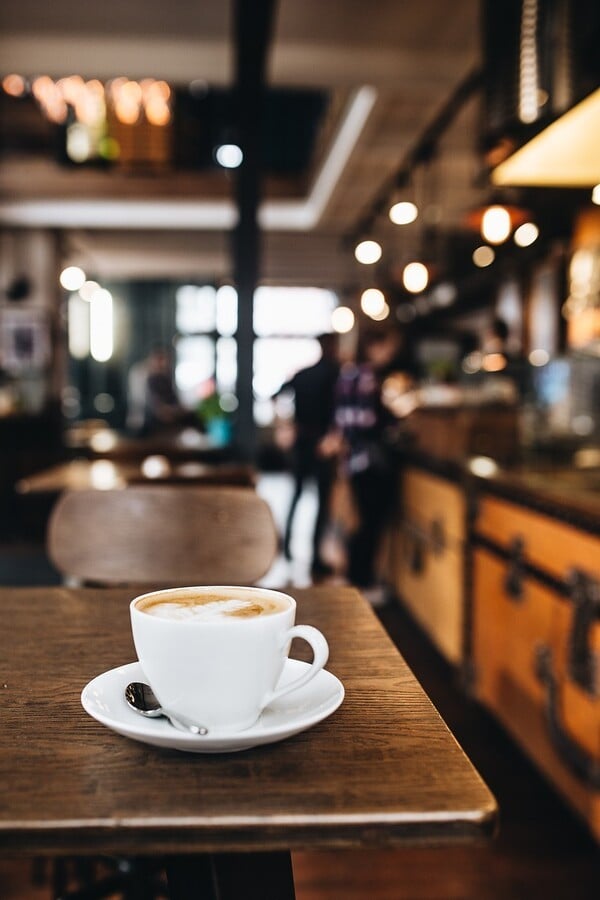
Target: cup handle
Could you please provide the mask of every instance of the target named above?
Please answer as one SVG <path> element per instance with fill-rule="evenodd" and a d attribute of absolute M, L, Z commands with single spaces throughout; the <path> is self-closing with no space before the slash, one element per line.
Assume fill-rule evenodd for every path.
<path fill-rule="evenodd" d="M 294 637 L 303 639 L 310 645 L 313 651 L 313 660 L 309 669 L 305 671 L 302 675 L 280 689 L 268 693 L 262 705 L 263 709 L 272 702 L 303 686 L 313 679 L 326 664 L 329 654 L 329 648 L 326 640 L 322 633 L 313 626 L 305 625 L 295 625 L 286 633 L 284 645 Z"/>

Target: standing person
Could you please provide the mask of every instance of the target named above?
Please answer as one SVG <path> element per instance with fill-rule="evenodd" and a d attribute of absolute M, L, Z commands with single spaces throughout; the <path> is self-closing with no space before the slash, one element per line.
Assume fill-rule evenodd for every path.
<path fill-rule="evenodd" d="M 343 449 L 343 465 L 348 478 L 359 519 L 358 527 L 349 539 L 348 552 L 348 579 L 354 584 L 362 588 L 373 603 L 382 602 L 384 591 L 377 583 L 375 564 L 379 543 L 394 502 L 394 473 L 385 431 L 395 422 L 382 403 L 381 392 L 383 379 L 397 359 L 401 344 L 401 337 L 398 331 L 368 332 L 360 339 L 356 362 L 343 367 L 336 389 L 335 423 L 341 438 Z"/>
<path fill-rule="evenodd" d="M 179 425 L 188 424 L 193 418 L 188 410 L 183 407 L 177 395 L 173 381 L 171 354 L 167 348 L 162 346 L 155 346 L 148 357 L 146 364 L 146 376 L 144 390 L 143 433 L 147 435 L 171 429 Z"/>
<path fill-rule="evenodd" d="M 294 492 L 286 521 L 283 550 L 287 559 L 291 559 L 290 545 L 295 511 L 307 478 L 315 477 L 317 483 L 318 505 L 312 540 L 312 557 L 311 572 L 315 575 L 330 574 L 331 568 L 321 559 L 320 544 L 327 518 L 328 505 L 334 474 L 334 461 L 320 454 L 319 443 L 332 426 L 334 405 L 334 394 L 339 372 L 339 363 L 337 357 L 337 337 L 333 334 L 323 334 L 318 338 L 322 355 L 317 363 L 296 373 L 290 381 L 283 384 L 277 393 L 293 389 L 295 401 L 295 436 L 292 454 L 292 471 L 294 478 Z"/>

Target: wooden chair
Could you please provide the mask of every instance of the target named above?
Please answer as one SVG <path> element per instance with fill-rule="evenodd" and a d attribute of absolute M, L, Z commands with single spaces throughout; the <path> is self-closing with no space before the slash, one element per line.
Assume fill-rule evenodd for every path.
<path fill-rule="evenodd" d="M 78 581 L 108 586 L 125 583 L 143 585 L 252 584 L 265 574 L 276 556 L 278 540 L 276 528 L 269 505 L 252 490 L 243 488 L 162 485 L 158 486 L 132 486 L 122 490 L 66 492 L 59 500 L 53 510 L 48 527 L 47 548 L 50 559 L 62 574 Z"/>
<path fill-rule="evenodd" d="M 268 504 L 251 489 L 240 487 L 199 487 L 175 485 L 134 486 L 119 490 L 108 491 L 88 490 L 65 492 L 54 507 L 47 531 L 47 551 L 52 562 L 63 575 L 81 582 L 104 585 L 129 584 L 143 587 L 204 584 L 252 584 L 267 572 L 277 553 L 278 541 L 276 527 Z M 74 893 L 67 890 L 71 861 L 60 859 L 53 866 L 54 897 L 67 900 L 97 900 L 120 892 L 127 897 L 164 897 L 160 866 L 150 860 L 117 860 L 118 871 L 96 882 L 94 859 L 75 865 L 76 879 L 80 886 Z"/>

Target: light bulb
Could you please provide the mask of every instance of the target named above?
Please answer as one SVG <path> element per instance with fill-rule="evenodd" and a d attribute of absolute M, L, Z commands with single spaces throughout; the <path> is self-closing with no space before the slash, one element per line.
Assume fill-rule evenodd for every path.
<path fill-rule="evenodd" d="M 409 224 L 416 220 L 418 213 L 417 205 L 409 201 L 402 201 L 393 205 L 389 211 L 389 217 L 392 222 L 399 225 Z"/>
<path fill-rule="evenodd" d="M 376 317 L 382 313 L 386 305 L 385 296 L 381 290 L 374 288 L 366 289 L 361 296 L 361 308 L 364 313 L 372 318 Z"/>
<path fill-rule="evenodd" d="M 487 245 L 483 245 L 477 248 L 476 248 L 472 255 L 472 259 L 475 265 L 481 268 L 487 267 L 493 263 L 495 258 L 495 253 L 493 249 Z"/>
<path fill-rule="evenodd" d="M 535 242 L 539 235 L 539 229 L 533 222 L 526 222 L 517 228 L 514 234 L 514 240 L 517 245 L 521 247 L 525 247 L 529 246 Z"/>
<path fill-rule="evenodd" d="M 426 288 L 429 280 L 429 274 L 427 268 L 423 263 L 417 262 L 411 262 L 405 266 L 402 277 L 404 286 L 410 293 L 419 293 Z"/>
<path fill-rule="evenodd" d="M 341 306 L 333 310 L 331 317 L 331 325 L 335 332 L 340 333 L 347 333 L 351 331 L 354 325 L 355 318 L 352 310 L 348 307 Z"/>
<path fill-rule="evenodd" d="M 69 266 L 62 271 L 59 277 L 60 284 L 65 290 L 72 291 L 78 291 L 84 284 L 86 280 L 85 272 L 79 267 L 75 266 Z"/>
<path fill-rule="evenodd" d="M 382 257 L 382 250 L 381 246 L 377 241 L 371 240 L 365 240 L 359 243 L 358 243 L 355 249 L 355 256 L 358 262 L 367 265 L 376 263 Z"/>
<path fill-rule="evenodd" d="M 482 236 L 490 243 L 497 244 L 503 243 L 510 236 L 511 226 L 511 220 L 508 212 L 503 206 L 492 206 L 487 209 L 483 215 L 481 229 Z"/>

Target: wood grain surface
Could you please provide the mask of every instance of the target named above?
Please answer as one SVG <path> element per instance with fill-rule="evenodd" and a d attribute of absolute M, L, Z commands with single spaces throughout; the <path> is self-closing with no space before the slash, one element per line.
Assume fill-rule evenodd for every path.
<path fill-rule="evenodd" d="M 210 486 L 203 487 L 170 485 L 150 486 L 144 485 L 109 491 L 76 491 L 63 494 L 53 509 L 48 528 L 48 554 L 59 572 L 84 582 L 104 585 L 135 584 L 241 584 L 254 583 L 267 572 L 277 553 L 277 533 L 270 507 L 253 489 Z"/>
<path fill-rule="evenodd" d="M 80 705 L 80 691 L 91 678 L 106 670 L 135 659 L 127 611 L 132 592 L 125 589 L 9 588 L 0 589 L 0 785 L 0 851 L 6 854 L 125 852 L 131 854 L 422 844 L 476 840 L 492 833 L 496 818 L 496 802 L 436 712 L 365 601 L 353 589 L 335 586 L 293 591 L 298 601 L 298 622 L 314 624 L 325 632 L 332 648 L 328 668 L 344 682 L 347 696 L 341 708 L 324 723 L 283 742 L 236 754 L 203 756 L 149 747 L 117 735 L 87 716 Z"/>
<path fill-rule="evenodd" d="M 154 484 L 231 485 L 250 487 L 255 486 L 256 476 L 252 466 L 238 463 L 222 463 L 212 464 L 193 461 L 172 463 L 165 457 L 154 458 L 154 470 L 146 464 L 146 470 L 143 462 L 100 459 L 93 460 L 78 459 L 58 464 L 28 476 L 17 482 L 16 491 L 21 494 L 58 493 L 68 490 L 101 490 L 123 488 L 131 484 Z M 150 471 L 150 475 L 144 473 Z"/>

